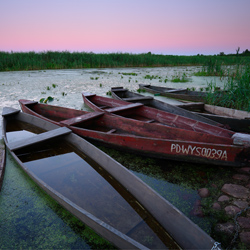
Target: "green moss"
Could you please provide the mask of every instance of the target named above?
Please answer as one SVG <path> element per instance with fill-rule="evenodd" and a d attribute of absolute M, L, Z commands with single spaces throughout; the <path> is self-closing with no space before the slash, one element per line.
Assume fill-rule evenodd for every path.
<path fill-rule="evenodd" d="M 112 249 L 115 247 L 99 236 L 95 232 L 85 225 L 56 202 L 35 184 L 19 166 L 15 162 L 13 158 L 8 153 L 5 177 L 0 198 L 0 245 L 2 249 L 89 249 Z"/>

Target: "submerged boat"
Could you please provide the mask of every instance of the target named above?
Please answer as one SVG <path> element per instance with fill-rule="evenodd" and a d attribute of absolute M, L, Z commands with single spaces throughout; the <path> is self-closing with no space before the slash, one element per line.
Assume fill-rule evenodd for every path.
<path fill-rule="evenodd" d="M 23 113 L 18 110 L 10 108 L 4 108 L 2 113 L 3 119 L 3 135 L 6 146 L 16 161 L 29 176 L 44 190 L 61 205 L 103 237 L 119 248 L 124 249 L 210 249 L 215 245 L 214 240 L 166 200 L 159 195 L 127 169 L 100 150 L 65 127 L 61 127 L 31 115 Z"/>
<path fill-rule="evenodd" d="M 139 88 L 148 92 L 159 95 L 166 96 L 172 98 L 190 101 L 203 102 L 207 99 L 206 98 L 207 94 L 205 92 L 197 91 L 192 91 L 188 89 L 177 89 L 164 87 L 158 86 L 149 85 L 139 84 Z"/>
<path fill-rule="evenodd" d="M 169 104 L 165 102 L 158 100 L 151 96 L 147 96 L 136 93 L 123 88 L 124 87 L 114 87 L 112 88 L 111 89 L 111 94 L 113 98 L 117 100 L 135 103 L 138 102 L 143 104 L 146 106 L 154 108 L 178 115 L 186 117 L 198 121 L 212 125 L 219 126 L 223 127 L 220 123 L 204 117 L 177 106 Z"/>
<path fill-rule="evenodd" d="M 217 135 L 172 127 L 159 124 L 149 123 L 132 119 L 128 119 L 117 115 L 111 115 L 105 112 L 90 112 L 49 105 L 27 100 L 18 100 L 24 113 L 28 113 L 54 123 L 61 126 L 67 126 L 75 133 L 87 139 L 92 140 L 119 149 L 154 157 L 182 161 L 230 166 L 248 166 L 250 162 L 250 135 L 237 133 L 214 126 L 218 131 Z"/>

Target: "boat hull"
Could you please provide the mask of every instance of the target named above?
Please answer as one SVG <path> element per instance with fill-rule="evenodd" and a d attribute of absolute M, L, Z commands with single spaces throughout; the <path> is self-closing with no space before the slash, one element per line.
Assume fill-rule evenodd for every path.
<path fill-rule="evenodd" d="M 61 129 L 56 125 L 27 114 L 21 113 L 15 113 L 8 110 L 3 115 L 3 135 L 5 143 L 11 154 L 28 175 L 43 189 L 52 197 L 64 207 L 86 224 L 92 228 L 98 233 L 110 241 L 118 247 L 124 249 L 147 249 L 147 248 L 94 216 L 58 192 L 49 185 L 39 178 L 28 168 L 16 153 L 21 150 L 27 147 L 33 147 L 45 140 L 49 141 L 60 138 L 76 147 L 85 154 L 96 160 L 98 164 L 123 186 L 127 190 L 134 196 L 137 200 L 158 222 L 176 241 L 179 245 L 172 245 L 172 248 L 177 248 L 179 247 L 187 249 L 210 249 L 214 246 L 215 241 L 191 221 L 177 209 L 159 195 L 129 171 L 110 157 L 89 143 L 65 128 Z M 44 130 L 45 132 L 24 140 L 11 143 L 7 140 L 6 129 L 9 120 L 19 121 L 31 124 Z"/>
<path fill-rule="evenodd" d="M 181 108 L 182 108 L 204 117 L 219 123 L 224 124 L 227 128 L 232 130 L 238 132 L 250 133 L 250 112 L 233 109 L 218 106 L 201 103 L 184 103 L 179 105 L 177 106 Z"/>
<path fill-rule="evenodd" d="M 163 87 L 149 85 L 145 85 L 139 84 L 139 88 L 146 91 L 154 94 L 158 94 L 164 96 L 176 99 L 178 99 L 196 102 L 204 102 L 206 99 L 206 93 L 197 91 L 192 91 L 185 89 L 178 90 L 176 89 L 171 89 Z"/>
<path fill-rule="evenodd" d="M 146 96 L 126 90 L 121 87 L 117 87 L 119 88 L 112 88 L 111 91 L 112 97 L 117 100 L 121 100 L 131 102 L 138 102 L 142 103 L 146 106 L 147 106 L 164 111 L 189 118 L 198 121 L 212 125 L 222 127 L 223 125 L 211 119 L 202 116 L 180 107 L 166 103 L 167 102 L 160 101 L 152 97 Z M 119 93 L 119 92 L 123 92 L 124 93 Z"/>
<path fill-rule="evenodd" d="M 53 120 L 53 122 L 61 126 L 68 126 L 72 131 L 81 136 L 115 148 L 140 154 L 154 157 L 181 161 L 219 165 L 240 167 L 249 165 L 249 146 L 243 145 L 233 145 L 233 139 L 224 137 L 213 136 L 208 134 L 198 133 L 194 133 L 195 139 L 190 131 L 181 130 L 177 129 L 173 134 L 173 129 L 165 126 L 145 123 L 139 121 L 133 122 L 129 119 L 113 116 L 106 114 L 95 114 L 93 111 L 91 120 L 78 123 L 71 123 L 64 117 L 61 122 Z M 41 110 L 44 106 L 46 115 L 52 118 L 58 110 L 63 109 L 62 113 L 66 114 L 72 110 L 39 103 Z M 51 119 L 42 116 L 29 107 L 28 101 L 21 101 L 20 102 L 23 111 L 50 121 Z M 108 124 L 109 130 L 101 130 L 99 126 Z M 101 118 L 97 118 L 96 115 L 101 115 Z M 122 132 L 116 131 L 122 128 Z M 186 141 L 182 140 L 185 136 Z M 38 105 L 34 103 L 30 105 Z M 76 120 L 78 118 L 72 118 Z M 72 112 L 75 113 L 74 109 Z"/>

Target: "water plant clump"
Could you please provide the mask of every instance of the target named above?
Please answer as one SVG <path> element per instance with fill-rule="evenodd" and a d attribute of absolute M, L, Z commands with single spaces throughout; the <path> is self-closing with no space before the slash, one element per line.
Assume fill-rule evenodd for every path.
<path fill-rule="evenodd" d="M 151 79 L 150 80 L 155 79 L 159 79 L 162 77 L 160 77 L 156 75 L 157 76 L 151 75 L 147 75 L 143 78 L 147 79 Z"/>
<path fill-rule="evenodd" d="M 224 85 L 224 89 L 222 93 L 219 89 L 218 91 L 215 83 L 209 83 L 208 85 L 209 89 L 207 97 L 207 102 L 210 104 L 241 110 L 250 111 L 250 65 L 246 65 L 242 66 L 238 66 L 235 73 L 233 75 L 229 75 L 225 84 Z"/>
<path fill-rule="evenodd" d="M 171 82 L 176 82 L 174 83 L 181 82 L 188 82 L 191 80 L 189 79 L 188 79 L 186 74 L 185 73 L 181 74 L 183 75 L 177 74 L 173 76 L 172 77 Z"/>
<path fill-rule="evenodd" d="M 46 98 L 42 98 L 38 101 L 41 103 L 46 103 L 54 101 L 54 97 L 49 96 Z"/>
<path fill-rule="evenodd" d="M 226 71 L 223 66 L 223 62 L 217 60 L 213 58 L 209 58 L 204 64 L 201 71 L 194 73 L 195 76 L 219 76 L 221 77 L 225 75 L 226 73 Z"/>

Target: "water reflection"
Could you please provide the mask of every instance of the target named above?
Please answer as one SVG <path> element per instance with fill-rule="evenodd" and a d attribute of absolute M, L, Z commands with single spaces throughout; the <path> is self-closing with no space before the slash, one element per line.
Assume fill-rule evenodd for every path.
<path fill-rule="evenodd" d="M 56 191 L 77 205 L 118 230 L 144 245 L 150 248 L 161 249 L 176 246 L 165 232 L 148 212 L 136 201 L 132 195 L 95 162 L 61 139 L 56 140 L 47 142 L 42 144 L 29 146 L 15 151 L 15 153 L 28 169 L 36 175 L 41 180 Z M 24 138 L 26 134 L 30 137 L 29 131 L 20 130 L 18 134 L 14 131 L 16 138 Z M 13 132 L 10 132 L 8 124 L 13 127 L 13 121 L 7 124 L 8 129 L 7 138 L 13 139 Z M 24 125 L 18 124 L 14 123 L 20 127 Z"/>

